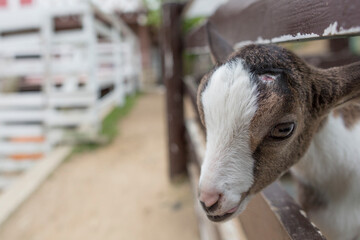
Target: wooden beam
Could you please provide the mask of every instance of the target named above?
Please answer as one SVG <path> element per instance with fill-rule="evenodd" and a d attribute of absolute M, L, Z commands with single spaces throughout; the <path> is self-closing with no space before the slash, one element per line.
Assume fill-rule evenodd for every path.
<path fill-rule="evenodd" d="M 339 39 L 333 39 L 329 40 L 329 43 L 330 51 L 336 53 L 334 52 L 349 51 L 350 46 L 348 38 L 341 38 Z"/>
<path fill-rule="evenodd" d="M 202 130 L 205 135 L 205 128 L 201 123 L 200 115 L 197 106 L 197 93 L 198 85 L 195 81 L 195 80 L 196 79 L 191 76 L 186 76 L 184 80 L 185 92 L 189 97 L 191 101 L 193 109 L 195 113 L 197 121 L 200 123 L 201 130 Z"/>
<path fill-rule="evenodd" d="M 269 206 L 268 202 L 264 198 L 264 197 L 261 193 L 254 196 L 249 203 L 244 212 L 239 215 L 239 219 L 249 240 L 266 239 L 289 240 L 291 239 L 289 235 L 285 230 L 283 226 Z"/>
<path fill-rule="evenodd" d="M 163 71 L 162 76 L 167 90 L 166 94 L 168 139 L 168 147 L 170 174 L 171 180 L 178 175 L 186 173 L 186 152 L 184 135 L 185 131 L 184 122 L 183 95 L 183 90 L 182 77 L 183 73 L 182 58 L 183 47 L 181 33 L 181 18 L 182 10 L 184 5 L 179 3 L 165 3 L 162 7 L 162 14 L 163 18 L 162 25 L 162 67 Z"/>
<path fill-rule="evenodd" d="M 342 51 L 338 52 L 330 52 L 320 56 L 306 56 L 302 58 L 308 63 L 314 66 L 321 68 L 329 68 L 333 67 L 340 66 L 360 61 L 360 56 L 350 53 L 352 52 L 346 51 Z"/>
<path fill-rule="evenodd" d="M 304 59 L 306 61 L 310 64 L 317 67 L 323 68 L 327 68 L 349 64 L 359 61 L 360 61 L 360 56 L 356 55 L 350 51 L 349 46 L 349 39 L 345 38 L 342 38 L 338 39 L 333 39 L 329 40 L 329 52 L 326 53 L 320 56 L 305 56 Z"/>
<path fill-rule="evenodd" d="M 263 190 L 264 199 L 266 200 L 268 204 L 275 214 L 279 221 L 283 224 L 284 228 L 291 238 L 291 239 L 296 240 L 310 239 L 315 240 L 325 240 L 325 238 L 317 227 L 310 222 L 305 213 L 295 201 L 282 189 L 278 183 L 274 183 L 269 186 Z"/>
<path fill-rule="evenodd" d="M 244 1 L 248 4 L 241 4 L 236 0 L 230 0 L 219 8 L 209 19 L 217 31 L 231 44 L 238 47 L 246 43 L 274 43 L 303 40 L 321 39 L 357 35 L 360 33 L 360 0 L 347 1 L 339 0 L 316 1 L 308 0 L 296 0 L 292 1 L 282 0 L 252 0 Z M 203 25 L 197 30 L 189 34 L 186 40 L 186 48 L 197 48 L 207 46 L 206 37 Z"/>
<path fill-rule="evenodd" d="M 203 159 L 205 155 L 205 138 L 203 134 L 201 134 L 201 129 L 196 121 L 192 119 L 188 119 L 186 122 L 186 132 L 189 137 L 188 144 L 192 144 L 190 149 L 192 149 L 194 153 L 194 158 L 200 168 L 201 164 L 202 166 Z"/>
<path fill-rule="evenodd" d="M 192 76 L 186 76 L 184 79 L 185 92 L 190 98 L 194 109 L 197 111 L 197 90 L 198 86 L 196 85 L 195 80 Z"/>

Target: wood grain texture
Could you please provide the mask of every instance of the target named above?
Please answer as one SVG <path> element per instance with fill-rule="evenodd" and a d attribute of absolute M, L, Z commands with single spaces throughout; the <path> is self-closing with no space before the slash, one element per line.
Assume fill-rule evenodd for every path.
<path fill-rule="evenodd" d="M 291 239 L 296 240 L 310 239 L 315 240 L 325 240 L 325 238 L 317 227 L 312 224 L 306 216 L 305 213 L 286 192 L 282 189 L 278 183 L 273 183 L 262 191 L 264 198 L 267 202 L 291 238 Z"/>
<path fill-rule="evenodd" d="M 163 18 L 162 23 L 162 68 L 163 72 L 162 75 L 167 91 L 166 93 L 168 140 L 170 177 L 173 179 L 177 176 L 186 173 L 186 152 L 184 135 L 185 136 L 184 116 L 183 97 L 183 88 L 182 77 L 183 73 L 182 58 L 182 54 L 183 46 L 181 34 L 181 15 L 184 5 L 177 3 L 165 3 L 162 7 L 162 14 Z"/>
<path fill-rule="evenodd" d="M 191 76 L 186 76 L 183 81 L 184 81 L 185 92 L 189 97 L 191 101 L 196 118 L 203 133 L 204 135 L 205 133 L 205 128 L 201 121 L 199 113 L 197 106 L 197 93 L 198 85 L 195 80 L 196 79 Z"/>
<path fill-rule="evenodd" d="M 354 35 L 359 35 L 360 31 L 360 0 L 321 0 L 317 1 L 307 0 L 296 0 L 292 1 L 282 0 L 271 0 L 245 1 L 249 4 L 238 4 L 238 0 L 231 0 L 222 6 L 208 19 L 218 32 L 233 45 L 239 46 L 247 42 L 267 43 L 270 42 L 274 43 L 301 40 L 307 40 L 323 38 L 330 38 Z M 207 45 L 204 27 L 203 25 L 196 30 L 190 33 L 186 39 L 186 48 L 192 48 L 203 47 Z"/>
<path fill-rule="evenodd" d="M 289 235 L 285 230 L 282 224 L 272 210 L 262 194 L 261 193 L 254 196 L 243 213 L 239 215 L 239 219 L 243 227 L 247 237 L 250 240 L 266 239 L 287 240 L 291 239 Z"/>

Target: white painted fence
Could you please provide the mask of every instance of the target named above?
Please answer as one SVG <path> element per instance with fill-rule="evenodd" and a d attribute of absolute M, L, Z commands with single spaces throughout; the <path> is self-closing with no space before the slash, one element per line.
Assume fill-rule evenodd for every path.
<path fill-rule="evenodd" d="M 44 1 L 33 1 L 31 5 L 22 6 L 18 0 L 8 0 L 6 7 L 0 7 L 0 172 L 21 171 L 31 166 L 34 160 L 40 159 L 52 150 L 54 146 L 74 135 L 84 134 L 93 137 L 99 132 L 102 119 L 112 108 L 123 104 L 126 94 L 131 94 L 137 89 L 139 84 L 138 80 L 141 69 L 139 49 L 137 39 L 125 24 L 114 16 L 104 14 L 98 9 L 86 1 L 73 4 L 44 4 Z M 6 186 L 9 181 L 2 179 L 0 186 Z M 104 91 L 109 92 L 102 97 Z"/>

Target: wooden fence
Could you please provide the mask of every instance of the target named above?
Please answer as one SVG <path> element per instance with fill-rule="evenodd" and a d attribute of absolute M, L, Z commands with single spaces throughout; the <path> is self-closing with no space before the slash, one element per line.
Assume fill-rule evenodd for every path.
<path fill-rule="evenodd" d="M 360 0 L 351 1 L 331 0 L 324 1 L 298 0 L 294 1 L 280 0 L 250 0 L 244 1 L 230 0 L 225 4 L 220 6 L 214 14 L 208 19 L 221 35 L 236 48 L 251 43 L 279 43 L 295 41 L 305 41 L 323 39 L 330 39 L 330 51 L 324 55 L 306 57 L 307 61 L 319 67 L 330 67 L 345 64 L 359 60 L 360 58 L 349 51 L 348 36 L 360 35 Z M 203 54 L 208 52 L 206 39 L 205 25 L 202 25 L 185 36 L 182 32 L 182 17 L 193 1 L 186 4 L 174 3 L 165 3 L 162 7 L 163 18 L 162 33 L 162 55 L 163 77 L 167 90 L 167 107 L 169 170 L 172 180 L 180 175 L 187 173 L 190 179 L 196 197 L 200 168 L 205 150 L 205 134 L 204 129 L 199 121 L 196 104 L 196 98 L 199 76 L 184 76 L 183 59 L 184 53 Z M 304 212 L 280 185 L 277 181 L 255 196 L 246 209 L 238 218 L 222 224 L 214 224 L 207 220 L 199 205 L 198 201 L 195 196 L 195 207 L 199 221 L 199 227 L 201 239 L 312 239 L 326 239 L 319 230 L 309 221 Z"/>

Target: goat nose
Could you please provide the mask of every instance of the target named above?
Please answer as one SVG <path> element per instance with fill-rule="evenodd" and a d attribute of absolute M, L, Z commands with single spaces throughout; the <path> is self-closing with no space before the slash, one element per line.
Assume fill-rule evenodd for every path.
<path fill-rule="evenodd" d="M 215 191 L 213 192 L 206 192 L 202 191 L 201 193 L 200 191 L 200 195 L 199 199 L 201 203 L 205 210 L 210 210 L 214 209 L 214 211 L 217 206 L 217 204 L 221 196 L 221 194 Z"/>

